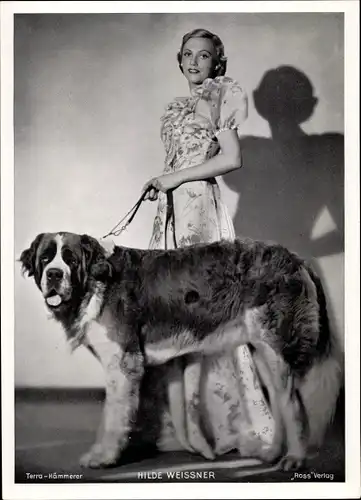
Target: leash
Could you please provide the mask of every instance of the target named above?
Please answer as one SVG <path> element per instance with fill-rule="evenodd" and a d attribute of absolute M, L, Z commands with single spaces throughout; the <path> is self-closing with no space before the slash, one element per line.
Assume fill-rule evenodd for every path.
<path fill-rule="evenodd" d="M 112 235 L 117 237 L 118 236 L 124 231 L 133 220 L 141 205 L 144 200 L 146 195 L 152 188 L 152 186 L 142 193 L 142 194 L 136 203 L 120 221 L 111 229 L 109 233 L 102 237 L 102 239 L 104 239 Z M 123 222 L 130 214 L 130 216 L 128 220 L 124 225 L 119 228 L 119 227 Z"/>
<path fill-rule="evenodd" d="M 104 239 L 110 236 L 119 236 L 129 225 L 133 220 L 148 192 L 155 188 L 151 186 L 145 191 L 144 191 L 136 203 L 120 221 L 105 235 L 100 239 Z M 173 195 L 172 191 L 167 191 L 167 209 L 166 213 L 165 234 L 165 249 L 167 249 L 167 231 L 168 225 L 171 221 L 173 225 L 173 239 L 174 247 L 177 248 L 177 245 L 175 233 L 175 219 L 174 206 Z M 125 224 L 121 226 L 124 220 L 126 220 L 129 215 L 129 219 L 125 223 Z"/>
<path fill-rule="evenodd" d="M 175 214 L 174 207 L 173 192 L 171 191 L 167 191 L 167 209 L 166 213 L 165 232 L 165 250 L 167 250 L 167 234 L 168 224 L 171 222 L 173 226 L 173 232 L 172 230 L 174 248 L 175 248 L 179 247 L 177 245 L 175 227 Z"/>

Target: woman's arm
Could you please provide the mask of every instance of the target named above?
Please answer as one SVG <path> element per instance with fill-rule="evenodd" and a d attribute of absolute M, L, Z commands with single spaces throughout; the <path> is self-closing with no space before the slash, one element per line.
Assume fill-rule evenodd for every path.
<path fill-rule="evenodd" d="M 179 174 L 182 183 L 200 180 L 205 180 L 208 178 L 226 174 L 241 167 L 242 165 L 242 158 L 239 140 L 235 130 L 226 130 L 218 134 L 218 139 L 221 149 L 220 153 L 206 161 L 203 164 L 188 168 L 174 173 Z"/>
<path fill-rule="evenodd" d="M 144 190 L 151 186 L 163 192 L 177 188 L 183 183 L 206 179 L 222 175 L 242 167 L 242 159 L 241 150 L 238 137 L 235 130 L 226 130 L 219 133 L 218 138 L 221 149 L 220 153 L 201 164 L 196 166 L 187 168 L 173 173 L 160 176 L 151 180 L 144 186 Z"/>

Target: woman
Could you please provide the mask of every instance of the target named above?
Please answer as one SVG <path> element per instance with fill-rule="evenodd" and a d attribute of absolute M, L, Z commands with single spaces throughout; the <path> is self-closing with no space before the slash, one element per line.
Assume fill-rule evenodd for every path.
<path fill-rule="evenodd" d="M 179 68 L 188 81 L 190 96 L 173 100 L 167 107 L 162 119 L 161 137 L 166 151 L 164 175 L 151 179 L 143 188 L 152 188 L 148 196 L 150 200 L 159 199 L 150 245 L 152 249 L 214 241 L 224 238 L 234 239 L 234 229 L 226 208 L 221 199 L 219 187 L 215 177 L 240 168 L 242 163 L 238 133 L 247 115 L 247 97 L 237 82 L 225 76 L 227 59 L 224 54 L 223 44 L 217 36 L 204 29 L 197 29 L 184 35 L 178 58 Z M 168 390 L 171 420 L 178 440 L 185 449 L 200 453 L 209 459 L 238 447 L 242 456 L 264 456 L 264 451 L 272 442 L 275 426 L 259 384 L 248 347 L 242 347 L 233 355 L 210 358 L 191 356 L 173 361 Z M 167 195 L 171 191 L 174 205 L 174 224 L 167 224 Z"/>

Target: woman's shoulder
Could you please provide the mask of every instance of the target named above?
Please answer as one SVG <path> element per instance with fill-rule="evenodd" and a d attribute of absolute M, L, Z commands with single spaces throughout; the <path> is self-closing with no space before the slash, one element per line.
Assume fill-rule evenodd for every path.
<path fill-rule="evenodd" d="M 247 95 L 237 80 L 227 76 L 220 76 L 213 79 L 209 79 L 204 82 L 204 89 L 201 95 L 204 100 L 209 102 L 211 107 L 211 112 L 215 128 L 218 132 L 227 129 L 236 129 L 239 131 L 248 114 L 248 102 Z"/>
<path fill-rule="evenodd" d="M 219 76 L 212 79 L 210 78 L 205 80 L 203 84 L 205 90 L 210 92 L 211 94 L 216 93 L 224 93 L 229 92 L 234 93 L 244 93 L 244 90 L 240 83 L 235 79 L 228 76 Z"/>

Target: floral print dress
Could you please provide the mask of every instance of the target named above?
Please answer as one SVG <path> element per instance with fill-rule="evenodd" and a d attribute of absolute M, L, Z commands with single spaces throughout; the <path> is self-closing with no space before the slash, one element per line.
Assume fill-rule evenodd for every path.
<path fill-rule="evenodd" d="M 242 456 L 260 456 L 263 449 L 271 444 L 275 431 L 275 424 L 259 382 L 248 346 L 240 346 L 233 355 L 222 355 L 207 357 L 192 355 L 170 362 L 173 371 L 168 383 L 169 415 L 178 441 L 184 449 L 201 454 L 208 459 L 237 448 Z M 218 134 L 224 130 L 233 129 L 239 132 L 247 115 L 247 97 L 238 83 L 229 77 L 208 78 L 187 97 L 177 98 L 168 105 L 161 121 L 161 136 L 166 153 L 164 174 L 202 164 L 219 152 Z M 174 236 L 178 247 L 201 242 L 212 242 L 222 239 L 233 239 L 235 235 L 232 221 L 222 200 L 217 180 L 213 179 L 185 183 L 173 191 L 174 215 L 174 224 L 166 224 L 167 214 L 167 196 L 160 192 L 157 212 L 149 247 L 153 249 L 174 248 Z"/>

